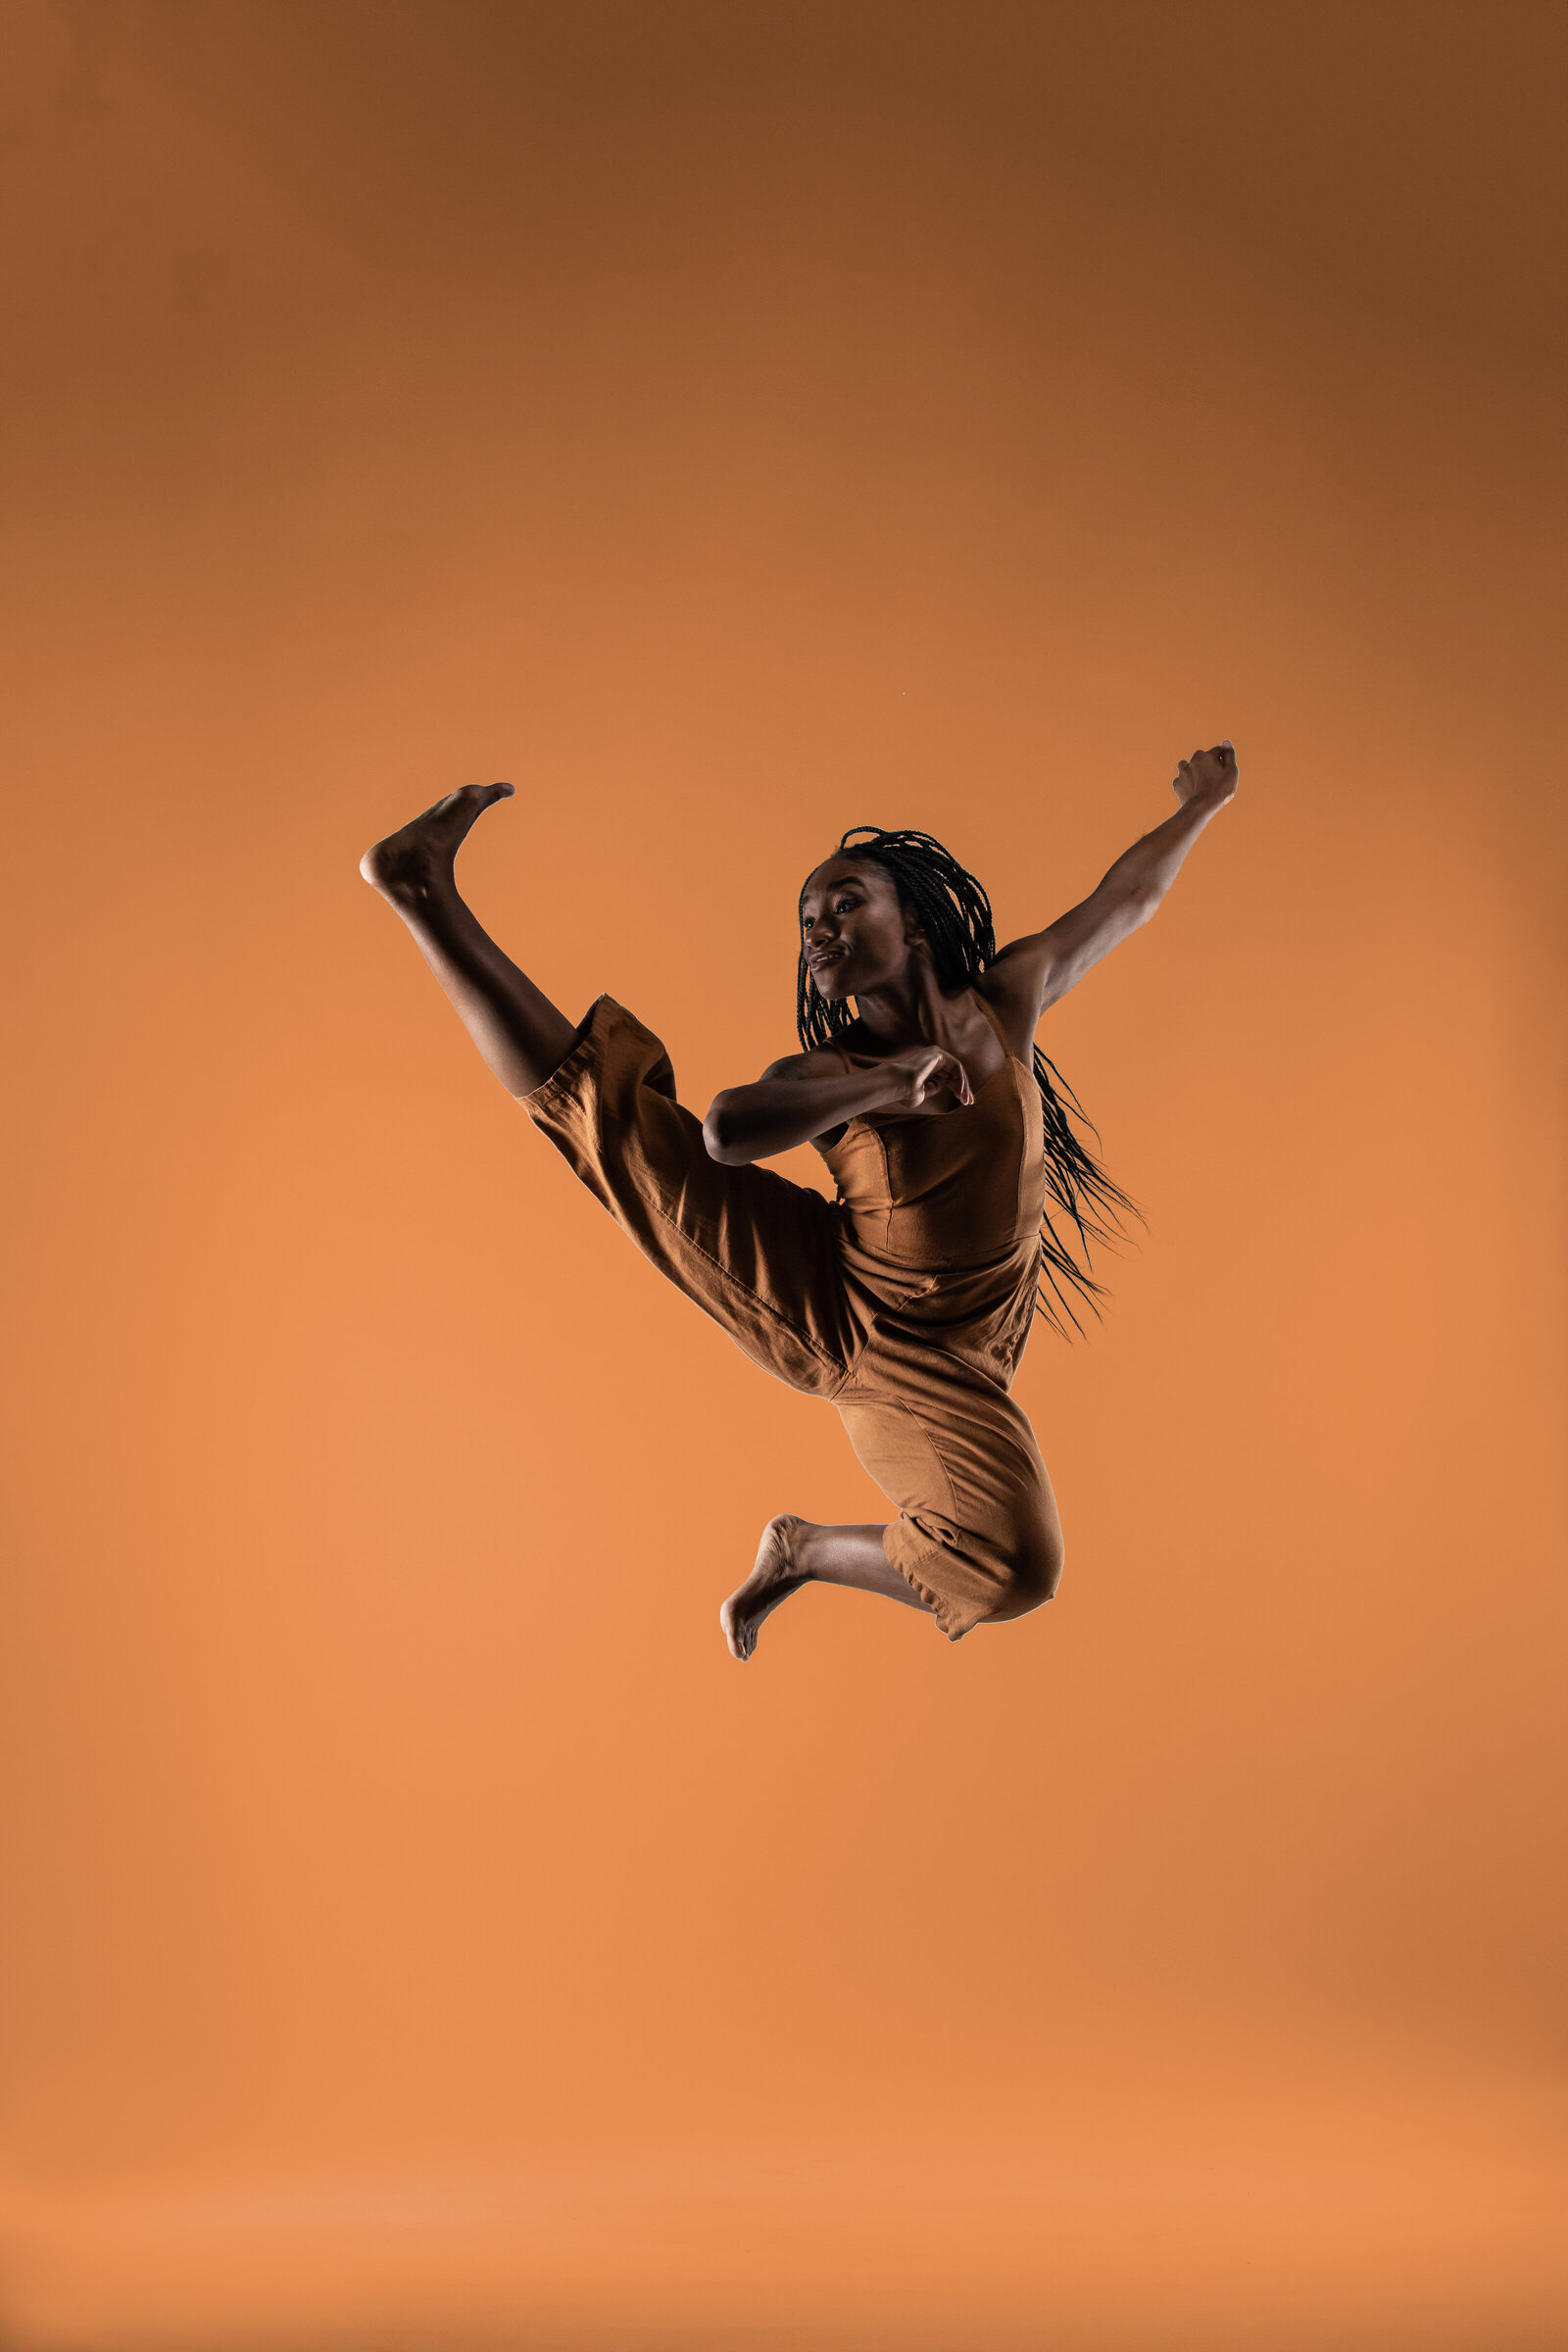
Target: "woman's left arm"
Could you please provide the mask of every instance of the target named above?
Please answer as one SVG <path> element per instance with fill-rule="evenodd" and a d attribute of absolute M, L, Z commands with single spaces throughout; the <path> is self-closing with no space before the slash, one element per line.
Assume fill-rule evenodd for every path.
<path fill-rule="evenodd" d="M 1181 805 L 1177 812 L 1140 839 L 1112 864 L 1094 893 L 1043 931 L 1015 940 L 998 954 L 984 975 L 991 990 L 1034 1009 L 1034 1019 L 1070 990 L 1109 951 L 1152 915 L 1200 831 L 1236 793 L 1239 774 L 1234 748 L 1228 740 L 1182 761 L 1172 785 Z"/>

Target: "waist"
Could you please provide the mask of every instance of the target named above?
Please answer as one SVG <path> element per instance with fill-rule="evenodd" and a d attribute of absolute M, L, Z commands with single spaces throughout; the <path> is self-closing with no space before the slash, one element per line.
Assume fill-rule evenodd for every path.
<path fill-rule="evenodd" d="M 912 1200 L 841 1198 L 837 1203 L 839 1231 L 860 1250 L 913 1270 L 979 1269 L 1001 1265 L 1020 1251 L 1030 1254 L 1037 1249 L 1046 1202 L 1034 1197 L 1035 1188 L 1017 1185 L 976 1201 L 974 1187 L 931 1192 Z"/>

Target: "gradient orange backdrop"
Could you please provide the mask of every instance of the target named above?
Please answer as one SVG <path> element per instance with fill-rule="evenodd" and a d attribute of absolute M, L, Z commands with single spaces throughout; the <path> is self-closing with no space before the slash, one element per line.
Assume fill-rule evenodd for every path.
<path fill-rule="evenodd" d="M 5 2042 L 0 2339 L 16 2352 L 380 2346 L 697 2347 L 1543 2347 L 1563 2341 L 1561 909 L 1562 14 L 1538 8 L 270 5 L 15 6 L 6 113 L 9 1191 Z M 1175 759 L 1229 733 L 1244 780 L 1158 914 L 1042 1027 L 1151 1224 L 1087 1345 L 1037 1331 L 1019 1382 L 1060 1498 L 1068 1568 L 1051 1609 L 950 1650 L 919 1618 L 842 1592 L 807 1592 L 736 1668 L 714 1615 L 770 1512 L 881 1515 L 833 1414 L 770 1382 L 642 1262 L 485 1072 L 401 928 L 355 874 L 366 842 L 461 780 L 513 778 L 460 867 L 476 911 L 574 1020 L 607 988 L 663 1036 L 694 1106 L 792 1047 L 796 888 L 850 823 L 925 826 L 989 883 L 1003 938 L 1052 919 L 1170 808 Z"/>

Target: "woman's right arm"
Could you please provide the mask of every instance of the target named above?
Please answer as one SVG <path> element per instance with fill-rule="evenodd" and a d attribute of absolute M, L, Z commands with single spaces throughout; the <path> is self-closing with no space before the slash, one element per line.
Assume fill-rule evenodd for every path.
<path fill-rule="evenodd" d="M 845 1069 L 824 1052 L 797 1054 L 773 1063 L 755 1084 L 722 1091 L 715 1097 L 704 1122 L 704 1140 L 710 1156 L 725 1164 L 745 1164 L 781 1152 L 873 1109 L 912 1110 L 945 1090 L 961 1104 L 973 1102 L 966 1073 L 954 1055 L 936 1047 L 916 1047 L 863 1067 Z"/>

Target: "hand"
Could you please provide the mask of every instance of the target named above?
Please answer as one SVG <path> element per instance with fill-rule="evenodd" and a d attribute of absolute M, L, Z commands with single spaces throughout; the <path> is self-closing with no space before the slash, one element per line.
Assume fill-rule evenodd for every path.
<path fill-rule="evenodd" d="M 1201 806 L 1216 808 L 1228 802 L 1237 790 L 1239 771 L 1233 745 L 1227 739 L 1211 749 L 1195 751 L 1190 760 L 1182 760 L 1172 786 L 1183 806 L 1196 802 Z"/>
<path fill-rule="evenodd" d="M 932 1099 L 950 1093 L 957 1105 L 970 1105 L 975 1099 L 964 1066 L 953 1054 L 930 1044 L 905 1050 L 888 1057 L 884 1064 L 894 1091 L 892 1107 L 912 1110 L 925 1106 Z"/>

